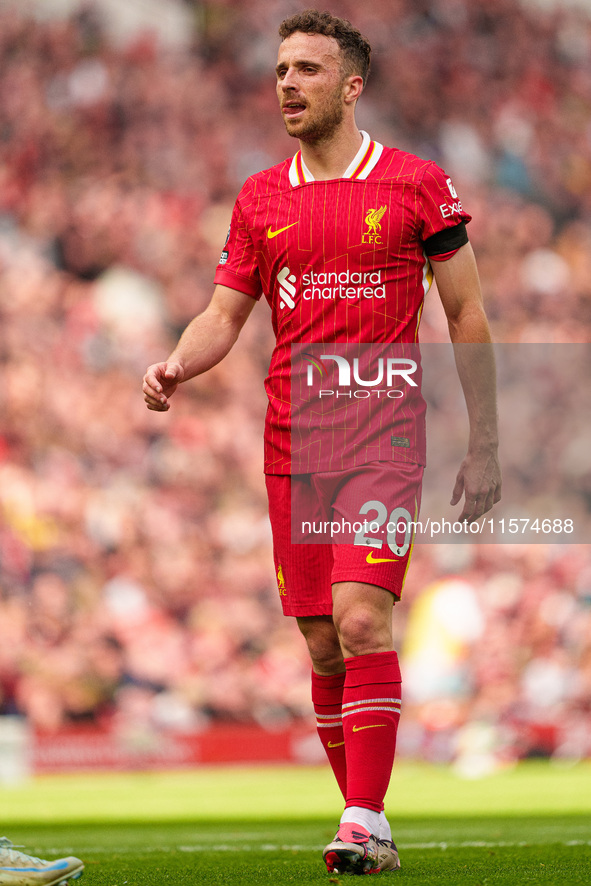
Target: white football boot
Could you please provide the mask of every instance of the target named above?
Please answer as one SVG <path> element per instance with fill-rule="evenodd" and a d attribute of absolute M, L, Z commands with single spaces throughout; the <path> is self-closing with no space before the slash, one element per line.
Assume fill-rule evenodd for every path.
<path fill-rule="evenodd" d="M 0 837 L 0 886 L 60 886 L 70 880 L 78 879 L 82 874 L 84 867 L 83 861 L 75 857 L 68 857 L 50 861 L 43 860 L 18 851 L 10 840 L 5 837 Z"/>

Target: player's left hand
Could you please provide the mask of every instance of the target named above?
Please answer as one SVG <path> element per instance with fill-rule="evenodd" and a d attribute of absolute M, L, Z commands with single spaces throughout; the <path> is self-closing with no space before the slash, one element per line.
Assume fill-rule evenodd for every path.
<path fill-rule="evenodd" d="M 501 498 L 501 472 L 496 450 L 483 450 L 476 452 L 468 452 L 461 465 L 457 476 L 450 503 L 455 506 L 464 494 L 464 505 L 458 521 L 471 523 L 478 519 L 492 508 Z"/>

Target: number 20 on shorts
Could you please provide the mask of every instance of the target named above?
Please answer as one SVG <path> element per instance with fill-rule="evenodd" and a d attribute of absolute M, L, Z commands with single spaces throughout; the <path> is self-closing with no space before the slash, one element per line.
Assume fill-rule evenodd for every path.
<path fill-rule="evenodd" d="M 406 508 L 398 507 L 392 510 L 389 515 L 386 505 L 378 500 L 369 500 L 363 504 L 359 511 L 359 515 L 366 515 L 375 510 L 376 516 L 372 519 L 366 520 L 355 534 L 354 545 L 382 548 L 383 540 L 370 536 L 367 532 L 377 532 L 385 523 L 387 532 L 386 540 L 389 548 L 396 556 L 403 557 L 407 552 L 411 543 L 413 525 L 411 515 Z M 404 538 L 401 545 L 397 543 L 397 536 L 404 531 Z"/>

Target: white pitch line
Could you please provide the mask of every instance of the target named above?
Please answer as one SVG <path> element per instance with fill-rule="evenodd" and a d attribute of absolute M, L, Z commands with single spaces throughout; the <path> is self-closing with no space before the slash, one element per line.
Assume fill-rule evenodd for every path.
<path fill-rule="evenodd" d="M 237 844 L 233 843 L 209 844 L 200 844 L 159 847 L 108 847 L 78 847 L 76 851 L 80 855 L 108 854 L 122 852 L 147 853 L 168 853 L 176 851 L 188 853 L 225 852 L 231 853 L 238 852 L 248 853 L 259 851 L 267 852 L 292 851 L 322 851 L 324 844 L 272 844 L 268 843 L 252 844 Z M 569 846 L 591 846 L 591 840 L 574 839 L 570 840 L 550 840 L 544 842 L 528 841 L 469 841 L 453 842 L 439 841 L 416 843 L 397 842 L 398 850 L 440 850 L 470 848 L 494 849 L 499 848 L 516 848 L 554 845 Z"/>
<path fill-rule="evenodd" d="M 441 850 L 461 848 L 514 848 L 530 846 L 546 846 L 550 844 L 568 846 L 591 846 L 591 840 L 550 840 L 549 842 L 519 841 L 474 841 L 409 843 L 397 842 L 397 847 L 401 850 L 422 850 L 437 849 Z M 267 844 L 238 846 L 234 844 L 223 844 L 213 846 L 201 845 L 177 847 L 179 851 L 188 852 L 217 851 L 318 851 L 324 848 L 321 844 L 313 845 L 281 845 Z"/>

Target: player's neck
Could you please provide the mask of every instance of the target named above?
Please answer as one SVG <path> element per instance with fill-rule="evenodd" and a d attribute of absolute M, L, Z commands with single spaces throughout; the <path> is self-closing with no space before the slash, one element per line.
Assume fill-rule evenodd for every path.
<path fill-rule="evenodd" d="M 303 161 L 314 177 L 318 181 L 333 179 L 342 177 L 362 145 L 363 137 L 354 122 L 351 126 L 341 127 L 328 138 L 317 142 L 299 142 Z"/>

